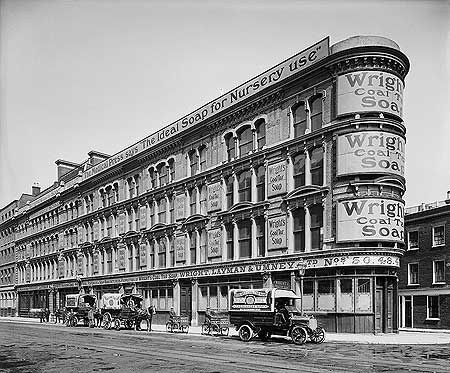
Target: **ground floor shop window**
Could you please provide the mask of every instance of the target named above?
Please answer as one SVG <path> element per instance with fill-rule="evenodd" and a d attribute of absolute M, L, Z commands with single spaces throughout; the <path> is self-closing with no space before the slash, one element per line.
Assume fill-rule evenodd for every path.
<path fill-rule="evenodd" d="M 231 284 L 223 285 L 217 284 L 203 285 L 199 286 L 198 301 L 198 311 L 206 311 L 206 309 L 217 310 L 228 310 L 228 295 L 230 289 L 235 289 L 242 288 L 240 289 L 261 288 L 263 283 L 249 282 L 245 282 L 238 284 Z"/>
<path fill-rule="evenodd" d="M 368 278 L 364 279 L 357 279 L 356 305 L 356 312 L 372 312 L 372 301 L 371 284 L 371 280 Z"/>
<path fill-rule="evenodd" d="M 158 289 L 152 289 L 144 292 L 144 296 L 150 300 L 146 303 L 154 306 L 157 311 L 168 311 L 174 305 L 173 294 L 173 288 L 162 288 Z M 151 298 L 151 303 L 150 301 Z"/>
<path fill-rule="evenodd" d="M 303 310 L 306 311 L 314 311 L 314 297 L 315 299 L 314 292 L 314 283 L 316 283 L 312 280 L 304 280 L 303 285 L 303 301 L 302 299 L 303 306 Z"/>
<path fill-rule="evenodd" d="M 427 296 L 427 319 L 439 319 L 439 296 Z"/>
<path fill-rule="evenodd" d="M 317 306 L 319 311 L 335 311 L 335 300 L 336 302 L 335 293 L 335 281 L 331 279 L 330 280 L 318 280 L 318 299 Z"/>
<path fill-rule="evenodd" d="M 354 310 L 353 286 L 353 279 L 349 278 L 351 279 L 340 279 L 339 282 L 339 288 L 340 292 L 339 301 L 339 311 L 344 312 L 353 312 Z"/>

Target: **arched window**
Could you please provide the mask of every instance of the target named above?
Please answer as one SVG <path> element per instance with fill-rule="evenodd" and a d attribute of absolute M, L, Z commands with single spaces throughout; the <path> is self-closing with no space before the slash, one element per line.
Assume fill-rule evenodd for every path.
<path fill-rule="evenodd" d="M 226 191 L 227 207 L 228 209 L 232 207 L 234 203 L 234 177 L 235 176 L 231 175 L 226 178 Z"/>
<path fill-rule="evenodd" d="M 149 168 L 149 185 L 151 189 L 152 189 L 156 188 L 157 184 L 157 175 L 155 171 L 154 167 L 150 167 L 152 168 Z"/>
<path fill-rule="evenodd" d="M 241 157 L 246 155 L 250 153 L 253 149 L 253 136 L 252 131 L 250 126 L 246 126 L 238 132 L 239 148 L 239 154 Z"/>
<path fill-rule="evenodd" d="M 310 225 L 311 237 L 311 250 L 321 250 L 322 246 L 323 238 L 323 210 L 322 205 L 315 205 L 310 207 L 311 227 Z"/>
<path fill-rule="evenodd" d="M 257 252 L 258 256 L 265 256 L 265 219 L 261 218 L 257 218 L 256 221 L 256 234 L 257 248 Z"/>
<path fill-rule="evenodd" d="M 294 188 L 297 188 L 305 185 L 305 165 L 306 155 L 303 153 L 299 153 L 293 157 L 294 182 Z"/>
<path fill-rule="evenodd" d="M 307 114 L 304 102 L 301 102 L 294 106 L 292 110 L 294 125 L 294 138 L 304 135 L 306 131 L 307 125 Z"/>
<path fill-rule="evenodd" d="M 198 151 L 199 153 L 199 168 L 200 172 L 201 172 L 206 170 L 206 161 L 207 157 L 206 146 L 202 145 L 204 146 L 199 147 Z"/>
<path fill-rule="evenodd" d="M 247 170 L 240 173 L 238 178 L 239 182 L 238 186 L 239 194 L 239 200 L 240 202 L 247 201 L 251 201 L 251 171 Z"/>
<path fill-rule="evenodd" d="M 159 268 L 165 268 L 166 266 L 166 241 L 165 237 L 161 237 L 159 240 L 159 245 L 158 260 Z"/>
<path fill-rule="evenodd" d="M 235 140 L 232 133 L 230 133 L 226 135 L 225 140 L 227 151 L 228 158 L 227 156 L 228 161 L 231 161 L 234 157 L 235 159 L 236 153 L 235 144 Z"/>
<path fill-rule="evenodd" d="M 229 260 L 233 260 L 234 254 L 234 229 L 233 224 L 229 224 L 227 225 L 226 226 L 226 239 L 227 259 Z"/>
<path fill-rule="evenodd" d="M 260 202 L 265 200 L 265 166 L 263 165 L 259 165 L 256 170 L 257 182 L 256 186 L 257 190 L 257 201 Z"/>
<path fill-rule="evenodd" d="M 175 181 L 175 170 L 174 159 L 170 159 L 168 162 L 169 174 L 169 181 L 171 182 Z"/>
<path fill-rule="evenodd" d="M 197 235 L 196 231 L 191 231 L 190 234 L 190 256 L 191 264 L 195 264 L 196 262 L 196 251 Z"/>
<path fill-rule="evenodd" d="M 266 124 L 264 120 L 265 119 L 259 119 L 255 124 L 257 140 L 257 149 L 261 151 L 262 147 L 266 144 Z"/>
<path fill-rule="evenodd" d="M 190 171 L 190 175 L 193 176 L 197 174 L 199 165 L 198 162 L 198 158 L 197 151 L 195 150 L 191 150 L 188 154 Z"/>
<path fill-rule="evenodd" d="M 312 185 L 319 185 L 319 186 L 323 185 L 323 148 L 321 147 L 319 148 L 315 148 L 311 153 L 311 181 Z"/>
<path fill-rule="evenodd" d="M 134 186 L 134 182 L 133 178 L 129 178 L 127 179 L 128 191 L 128 196 L 129 198 L 133 198 L 134 197 L 134 193 L 135 189 Z"/>
<path fill-rule="evenodd" d="M 298 209 L 294 210 L 293 214 L 294 222 L 294 252 L 301 252 L 305 251 L 305 211 L 302 207 Z"/>
<path fill-rule="evenodd" d="M 168 171 L 167 167 L 165 163 L 161 163 L 158 167 L 159 182 L 159 186 L 163 186 L 167 184 L 168 180 Z"/>
<path fill-rule="evenodd" d="M 159 223 L 166 223 L 166 198 L 164 197 L 162 197 L 159 202 L 158 219 Z"/>
<path fill-rule="evenodd" d="M 315 131 L 321 128 L 322 128 L 322 97 L 321 95 L 313 97 L 310 101 L 310 115 L 311 127 L 311 131 Z"/>

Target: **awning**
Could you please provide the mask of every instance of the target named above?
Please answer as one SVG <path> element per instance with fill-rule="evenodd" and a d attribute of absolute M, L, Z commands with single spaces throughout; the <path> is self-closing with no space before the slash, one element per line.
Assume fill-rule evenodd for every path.
<path fill-rule="evenodd" d="M 295 294 L 292 290 L 276 289 L 275 289 L 274 293 L 274 297 L 275 299 L 280 298 L 298 299 L 302 299 L 300 297 Z"/>

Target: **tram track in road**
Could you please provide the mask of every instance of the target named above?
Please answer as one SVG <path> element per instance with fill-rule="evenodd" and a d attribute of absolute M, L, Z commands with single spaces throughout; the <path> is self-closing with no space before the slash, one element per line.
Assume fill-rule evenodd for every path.
<path fill-rule="evenodd" d="M 354 357 L 351 356 L 352 352 L 342 344 L 295 346 L 281 342 L 253 342 L 245 343 L 233 338 L 219 338 L 181 334 L 177 335 L 159 332 L 147 333 L 139 333 L 127 331 L 109 331 L 101 329 L 73 328 L 66 328 L 59 325 L 43 324 L 24 324 L 20 327 L 21 339 L 28 341 L 34 341 L 42 346 L 56 343 L 70 349 L 79 349 L 95 353 L 128 356 L 131 360 L 152 361 L 156 363 L 167 362 L 168 366 L 176 367 L 193 365 L 198 366 L 200 372 L 228 372 L 232 371 L 265 372 L 279 372 L 300 371 L 316 373 L 331 372 L 369 372 L 374 371 L 397 372 L 405 371 L 422 372 L 446 371 L 439 365 L 429 361 L 422 365 L 418 365 L 417 361 L 400 358 L 388 350 L 379 354 L 365 347 L 370 352 L 366 357 L 354 346 Z"/>

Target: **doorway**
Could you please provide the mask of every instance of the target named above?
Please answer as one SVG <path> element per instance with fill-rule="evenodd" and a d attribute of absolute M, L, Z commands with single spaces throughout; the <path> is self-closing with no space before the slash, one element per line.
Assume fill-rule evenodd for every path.
<path fill-rule="evenodd" d="M 188 316 L 190 321 L 192 317 L 192 289 L 190 285 L 186 285 L 182 284 L 180 287 L 180 313 Z"/>

